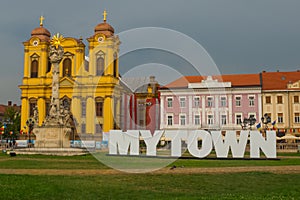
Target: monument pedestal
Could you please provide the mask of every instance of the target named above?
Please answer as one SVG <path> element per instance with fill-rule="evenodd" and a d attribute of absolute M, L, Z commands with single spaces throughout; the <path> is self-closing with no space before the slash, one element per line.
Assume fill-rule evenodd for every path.
<path fill-rule="evenodd" d="M 71 132 L 71 128 L 60 126 L 62 125 L 57 125 L 57 126 L 37 127 L 33 129 L 33 132 L 36 136 L 35 144 L 35 148 L 70 148 L 70 141 L 69 137 Z"/>

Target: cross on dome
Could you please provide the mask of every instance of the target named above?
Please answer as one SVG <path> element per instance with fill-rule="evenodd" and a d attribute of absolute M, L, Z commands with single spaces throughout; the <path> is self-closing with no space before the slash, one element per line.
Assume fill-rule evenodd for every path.
<path fill-rule="evenodd" d="M 43 26 L 43 22 L 45 18 L 42 16 L 40 18 L 40 26 L 42 27 Z"/>
<path fill-rule="evenodd" d="M 107 18 L 107 11 L 105 9 L 103 12 L 103 21 L 106 22 Z"/>

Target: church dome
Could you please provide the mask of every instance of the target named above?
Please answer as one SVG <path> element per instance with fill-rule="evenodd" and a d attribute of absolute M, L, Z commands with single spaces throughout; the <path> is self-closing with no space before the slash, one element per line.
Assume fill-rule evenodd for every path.
<path fill-rule="evenodd" d="M 99 24 L 95 27 L 94 31 L 95 29 L 95 34 L 101 33 L 103 34 L 107 37 L 109 37 L 114 35 L 114 28 L 109 24 L 105 22 Z"/>
<path fill-rule="evenodd" d="M 32 30 L 31 35 L 32 37 L 36 36 L 37 37 L 43 41 L 49 41 L 51 36 L 51 34 L 47 29 L 42 26 L 39 27 Z"/>
<path fill-rule="evenodd" d="M 31 35 L 33 37 L 37 37 L 42 41 L 49 41 L 51 36 L 51 34 L 47 29 L 43 27 L 43 20 L 45 19 L 42 15 L 40 18 L 40 27 L 38 27 L 32 30 Z"/>

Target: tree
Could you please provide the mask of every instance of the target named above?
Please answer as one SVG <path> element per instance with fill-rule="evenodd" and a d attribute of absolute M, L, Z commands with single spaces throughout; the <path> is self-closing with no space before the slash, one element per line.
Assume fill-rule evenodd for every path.
<path fill-rule="evenodd" d="M 13 107 L 8 107 L 5 112 L 4 115 L 4 123 L 6 123 L 6 127 L 4 135 L 5 138 L 15 138 L 15 139 L 19 136 L 20 130 L 20 126 L 21 116 L 19 112 Z"/>

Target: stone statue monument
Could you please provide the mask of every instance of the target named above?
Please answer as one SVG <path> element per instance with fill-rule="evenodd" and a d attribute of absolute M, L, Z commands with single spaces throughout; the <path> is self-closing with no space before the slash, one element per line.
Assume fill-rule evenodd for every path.
<path fill-rule="evenodd" d="M 61 44 L 63 37 L 58 34 L 53 37 L 51 41 L 51 45 L 49 48 L 49 59 L 52 66 L 52 95 L 50 107 L 49 114 L 44 121 L 41 126 L 37 126 L 32 130 L 36 137 L 35 147 L 40 148 L 70 148 L 70 143 L 69 136 L 71 132 L 72 121 L 72 116 L 69 103 L 63 104 L 63 102 L 59 100 L 59 64 L 62 59 L 64 54 L 64 50 Z M 35 120 L 38 120 L 38 112 L 36 107 L 35 109 L 34 116 Z M 35 123 L 36 125 L 39 123 Z"/>

